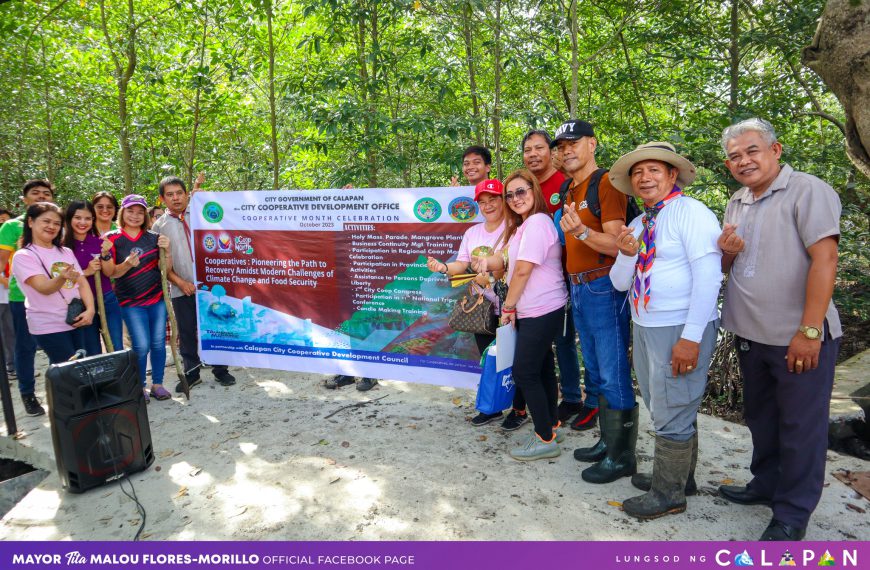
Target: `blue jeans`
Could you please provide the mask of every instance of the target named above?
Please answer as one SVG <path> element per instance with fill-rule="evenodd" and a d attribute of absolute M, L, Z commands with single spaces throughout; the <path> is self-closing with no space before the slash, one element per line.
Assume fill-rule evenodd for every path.
<path fill-rule="evenodd" d="M 14 363 L 18 382 L 19 390 L 22 395 L 33 395 L 35 391 L 34 369 L 35 365 L 36 342 L 29 330 L 26 319 L 26 311 L 23 301 L 10 301 L 9 305 L 12 315 L 16 341 Z"/>
<path fill-rule="evenodd" d="M 144 388 L 146 381 L 146 371 L 149 353 L 151 354 L 152 374 L 152 384 L 163 384 L 166 355 L 165 337 L 166 333 L 166 308 L 162 299 L 158 302 L 147 306 L 122 306 L 121 309 L 124 321 L 130 333 L 133 345 L 132 349 L 137 354 L 140 380 Z"/>
<path fill-rule="evenodd" d="M 594 404 L 600 395 L 604 395 L 610 409 L 621 410 L 633 409 L 635 401 L 628 358 L 630 309 L 626 299 L 626 293 L 615 290 L 608 275 L 587 283 L 571 286 L 571 298 L 575 323 L 578 330 L 585 369 L 584 380 L 587 400 Z"/>
<path fill-rule="evenodd" d="M 123 350 L 123 323 L 121 313 L 121 308 L 114 292 L 110 291 L 103 296 L 109 335 L 115 351 Z M 90 357 L 102 353 L 101 333 L 99 316 L 97 316 L 91 326 L 82 328 L 84 337 L 85 349 Z"/>
<path fill-rule="evenodd" d="M 55 364 L 67 361 L 72 357 L 77 350 L 85 348 L 84 341 L 84 337 L 82 329 L 78 328 L 71 331 L 68 331 L 38 335 L 32 335 L 38 345 L 47 354 L 50 364 Z"/>
<path fill-rule="evenodd" d="M 555 340 L 556 352 L 556 359 L 559 365 L 560 377 L 560 384 L 563 400 L 572 403 L 581 403 L 583 399 L 580 387 L 580 372 L 577 354 L 576 335 L 573 319 L 569 317 L 566 321 L 565 335 L 562 334 L 562 329 L 559 330 Z"/>

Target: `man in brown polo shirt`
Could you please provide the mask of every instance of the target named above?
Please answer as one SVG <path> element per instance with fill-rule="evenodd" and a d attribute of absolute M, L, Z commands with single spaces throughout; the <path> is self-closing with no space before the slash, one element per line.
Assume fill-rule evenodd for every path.
<path fill-rule="evenodd" d="M 726 128 L 721 139 L 731 175 L 744 186 L 728 202 L 724 218 L 725 226 L 720 240 L 723 272 L 730 272 L 722 312 L 722 327 L 735 334 L 740 368 L 744 384 L 744 416 L 753 438 L 752 479 L 746 486 L 720 486 L 719 491 L 726 499 L 739 504 L 766 504 L 772 507 L 773 517 L 760 540 L 802 540 L 810 517 L 819 501 L 824 483 L 829 410 L 836 361 L 842 329 L 832 297 L 836 276 L 841 205 L 837 193 L 824 181 L 780 163 L 782 148 L 770 123 L 755 117 Z"/>
<path fill-rule="evenodd" d="M 605 483 L 636 473 L 636 462 L 634 454 L 637 432 L 636 427 L 638 410 L 632 386 L 628 356 L 630 314 L 625 292 L 616 291 L 608 274 L 618 252 L 616 238 L 626 221 L 627 196 L 612 186 L 606 171 L 599 170 L 594 155 L 597 144 L 592 125 L 585 121 L 571 120 L 560 126 L 551 146 L 558 147 L 563 167 L 572 181 L 566 196 L 560 226 L 565 235 L 567 259 L 566 266 L 571 282 L 571 302 L 585 368 L 586 404 L 572 427 L 581 429 L 592 424 L 596 413 L 600 415 L 601 439 L 594 447 L 575 450 L 575 459 L 596 464 L 582 471 L 583 480 L 595 483 Z M 600 216 L 596 215 L 586 198 L 590 183 L 596 183 Z"/>

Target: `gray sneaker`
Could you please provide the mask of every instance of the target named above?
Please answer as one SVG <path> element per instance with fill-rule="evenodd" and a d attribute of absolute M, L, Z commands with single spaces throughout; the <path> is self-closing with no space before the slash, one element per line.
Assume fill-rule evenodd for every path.
<path fill-rule="evenodd" d="M 356 389 L 359 391 L 366 391 L 370 390 L 378 383 L 376 379 L 366 378 L 361 378 L 356 384 Z"/>
<path fill-rule="evenodd" d="M 521 461 L 531 461 L 541 459 L 555 458 L 561 455 L 561 449 L 554 438 L 551 442 L 547 443 L 542 441 L 535 432 L 532 432 L 526 442 L 520 447 L 511 450 L 509 454 L 514 459 Z"/>

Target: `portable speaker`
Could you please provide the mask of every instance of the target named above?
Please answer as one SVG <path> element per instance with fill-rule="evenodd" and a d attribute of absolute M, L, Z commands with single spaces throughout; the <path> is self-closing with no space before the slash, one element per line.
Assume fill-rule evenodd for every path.
<path fill-rule="evenodd" d="M 154 457 L 146 405 L 138 373 L 137 357 L 130 349 L 50 366 L 46 373 L 47 400 L 50 411 L 51 432 L 58 470 L 62 482 L 69 492 L 79 493 L 145 469 L 153 463 Z"/>

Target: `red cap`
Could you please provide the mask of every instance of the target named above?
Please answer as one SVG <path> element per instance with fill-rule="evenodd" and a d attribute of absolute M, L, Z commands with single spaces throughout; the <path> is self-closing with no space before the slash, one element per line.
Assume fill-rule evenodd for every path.
<path fill-rule="evenodd" d="M 486 179 L 476 185 L 475 190 L 474 200 L 477 201 L 482 193 L 487 193 L 498 195 L 503 195 L 503 185 L 498 179 Z"/>

